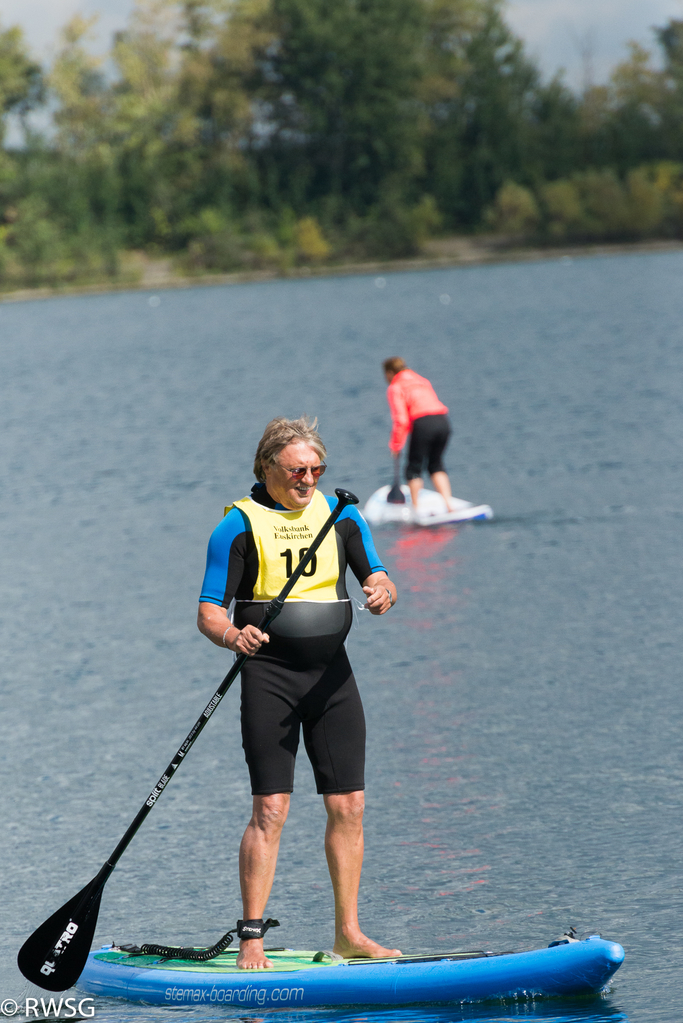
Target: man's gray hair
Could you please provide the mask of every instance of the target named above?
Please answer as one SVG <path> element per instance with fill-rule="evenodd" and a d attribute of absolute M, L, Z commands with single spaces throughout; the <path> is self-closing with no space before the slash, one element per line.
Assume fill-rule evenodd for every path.
<path fill-rule="evenodd" d="M 303 416 L 298 419 L 292 420 L 282 417 L 275 418 L 267 425 L 258 445 L 254 462 L 254 476 L 261 482 L 265 481 L 264 468 L 277 463 L 277 456 L 284 447 L 291 443 L 303 442 L 313 449 L 323 461 L 326 455 L 326 449 L 317 430 L 317 417 L 311 422 L 307 416 Z"/>

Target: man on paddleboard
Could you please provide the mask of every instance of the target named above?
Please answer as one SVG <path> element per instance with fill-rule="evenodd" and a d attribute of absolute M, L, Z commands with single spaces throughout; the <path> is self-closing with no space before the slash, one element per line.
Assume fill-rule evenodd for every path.
<path fill-rule="evenodd" d="M 399 357 L 390 357 L 382 363 L 388 385 L 387 396 L 392 418 L 392 431 L 388 447 L 397 459 L 410 433 L 406 476 L 413 506 L 417 513 L 419 492 L 422 488 L 422 472 L 425 461 L 435 489 L 443 498 L 449 510 L 454 510 L 450 482 L 443 463 L 443 456 L 450 434 L 450 424 L 447 416 L 448 408 L 438 398 L 430 382 L 407 367 L 403 359 Z"/>
<path fill-rule="evenodd" d="M 324 470 L 326 450 L 313 422 L 278 418 L 268 424 L 255 454 L 254 471 L 257 481 L 250 494 L 232 505 L 210 539 L 206 571 L 199 604 L 198 627 L 213 643 L 249 657 L 242 670 L 241 718 L 243 746 L 252 784 L 253 812 L 240 846 L 240 878 L 244 917 L 237 965 L 247 970 L 271 967 L 263 951 L 263 916 L 273 883 L 280 838 L 289 807 L 300 729 L 328 815 L 325 848 L 335 899 L 335 952 L 347 958 L 359 956 L 378 957 L 401 954 L 367 938 L 359 928 L 357 901 L 363 854 L 365 724 L 362 705 L 344 645 L 353 616 L 343 577 L 348 564 L 363 587 L 367 608 L 374 616 L 386 613 L 396 601 L 396 589 L 379 560 L 366 522 L 352 505 L 344 509 L 289 596 L 268 634 L 258 631 L 265 605 L 279 593 L 337 503 L 316 490 Z M 233 600 L 235 613 L 227 617 Z"/>

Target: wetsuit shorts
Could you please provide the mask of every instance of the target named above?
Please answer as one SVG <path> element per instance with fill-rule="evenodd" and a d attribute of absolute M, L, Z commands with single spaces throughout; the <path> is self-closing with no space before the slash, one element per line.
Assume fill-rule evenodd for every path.
<path fill-rule="evenodd" d="M 444 471 L 443 456 L 450 434 L 450 424 L 446 414 L 422 416 L 413 422 L 408 454 L 408 460 L 406 470 L 406 479 L 409 480 L 421 477 L 424 462 L 427 461 L 427 469 L 430 475 Z"/>
<path fill-rule="evenodd" d="M 295 760 L 302 730 L 306 750 L 313 769 L 318 794 L 329 794 L 364 790 L 365 720 L 361 700 L 344 645 L 321 674 L 318 666 L 295 672 L 281 664 L 262 659 L 250 659 L 243 667 L 241 713 L 243 746 L 254 796 L 293 791 Z"/>

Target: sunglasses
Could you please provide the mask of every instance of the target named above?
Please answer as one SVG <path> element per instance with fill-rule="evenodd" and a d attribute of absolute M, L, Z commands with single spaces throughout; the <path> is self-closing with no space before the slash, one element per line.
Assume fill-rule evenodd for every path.
<path fill-rule="evenodd" d="M 323 475 L 327 467 L 325 463 L 321 463 L 316 466 L 291 468 L 282 466 L 278 463 L 283 470 L 289 474 L 292 479 L 301 479 L 305 476 L 307 472 L 310 472 L 314 478 L 318 478 Z"/>

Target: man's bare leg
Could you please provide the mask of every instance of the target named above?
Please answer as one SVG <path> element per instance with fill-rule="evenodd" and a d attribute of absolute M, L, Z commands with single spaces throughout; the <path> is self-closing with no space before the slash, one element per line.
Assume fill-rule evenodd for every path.
<path fill-rule="evenodd" d="M 271 795 L 253 797 L 253 813 L 241 842 L 239 858 L 240 882 L 243 904 L 243 920 L 259 919 L 263 917 L 273 883 L 282 829 L 289 810 L 290 796 L 287 792 Z M 244 969 L 264 969 L 272 966 L 272 962 L 267 959 L 263 951 L 263 939 L 248 939 L 240 941 L 240 950 L 237 960 L 237 966 Z"/>
<path fill-rule="evenodd" d="M 335 897 L 335 936 L 334 951 L 346 958 L 366 956 L 372 958 L 402 954 L 396 949 L 387 949 L 365 936 L 360 929 L 357 904 L 364 848 L 362 820 L 364 808 L 364 794 L 361 790 L 349 793 L 324 795 L 324 799 L 328 817 L 325 839 L 325 849 Z"/>
<path fill-rule="evenodd" d="M 443 498 L 449 510 L 454 510 L 451 499 L 452 495 L 450 481 L 447 473 L 442 470 L 431 475 L 431 479 L 435 489 Z"/>

